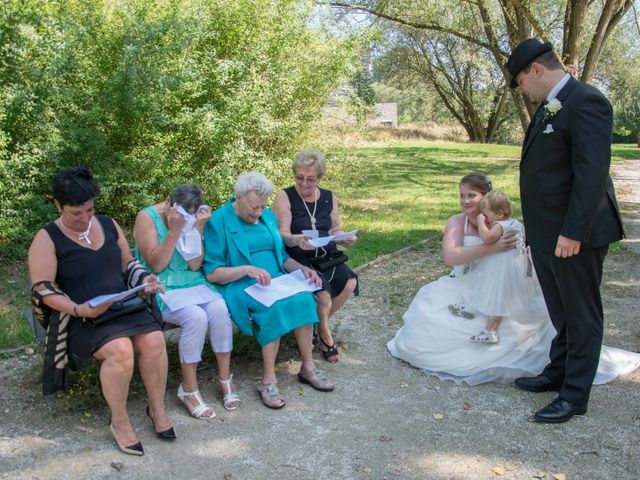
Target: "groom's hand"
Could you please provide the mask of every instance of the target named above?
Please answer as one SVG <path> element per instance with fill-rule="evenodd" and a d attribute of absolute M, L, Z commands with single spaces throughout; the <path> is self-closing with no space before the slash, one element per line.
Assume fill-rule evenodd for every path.
<path fill-rule="evenodd" d="M 580 250 L 581 242 L 577 240 L 575 240 L 559 235 L 555 252 L 555 256 L 559 258 L 567 258 L 578 254 Z"/>

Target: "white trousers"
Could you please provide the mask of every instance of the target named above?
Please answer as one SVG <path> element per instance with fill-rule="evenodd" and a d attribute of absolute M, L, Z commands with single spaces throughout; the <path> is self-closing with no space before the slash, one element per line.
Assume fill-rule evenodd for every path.
<path fill-rule="evenodd" d="M 175 311 L 166 310 L 162 312 L 164 321 L 181 326 L 181 331 L 179 342 L 179 350 L 181 363 L 197 363 L 201 361 L 205 338 L 208 332 L 213 351 L 223 353 L 231 351 L 233 342 L 232 335 L 232 322 L 225 301 L 220 295 L 216 293 L 217 299 L 202 304 L 187 306 Z"/>

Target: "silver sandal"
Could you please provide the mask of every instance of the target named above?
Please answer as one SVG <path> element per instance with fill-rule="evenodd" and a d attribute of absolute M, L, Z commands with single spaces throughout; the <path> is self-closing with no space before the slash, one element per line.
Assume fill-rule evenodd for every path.
<path fill-rule="evenodd" d="M 278 389 L 276 383 L 269 383 L 267 384 L 261 384 L 258 388 L 263 404 L 269 408 L 275 409 L 279 409 L 285 406 L 285 401 Z"/>

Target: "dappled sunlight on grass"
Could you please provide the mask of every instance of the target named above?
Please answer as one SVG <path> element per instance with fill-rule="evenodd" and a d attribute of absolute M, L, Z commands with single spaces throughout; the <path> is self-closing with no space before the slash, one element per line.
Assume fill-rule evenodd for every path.
<path fill-rule="evenodd" d="M 519 215 L 518 175 L 519 147 L 444 142 L 430 144 L 381 147 L 369 147 L 337 150 L 328 156 L 331 163 L 323 185 L 336 193 L 340 206 L 341 222 L 345 229 L 359 229 L 359 242 L 348 250 L 353 267 L 379 256 L 416 243 L 425 238 L 442 232 L 448 218 L 459 211 L 458 192 L 458 182 L 463 175 L 472 171 L 478 171 L 491 176 L 495 189 L 504 191 L 514 200 L 515 216 Z"/>

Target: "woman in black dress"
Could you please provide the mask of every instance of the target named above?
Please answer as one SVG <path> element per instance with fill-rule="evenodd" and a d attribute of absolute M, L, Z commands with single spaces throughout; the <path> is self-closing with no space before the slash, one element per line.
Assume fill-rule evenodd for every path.
<path fill-rule="evenodd" d="M 325 246 L 317 249 L 308 242 L 309 236 L 302 234 L 302 230 L 317 230 L 320 237 L 344 233 L 340 223 L 337 200 L 331 191 L 319 188 L 319 184 L 326 171 L 326 160 L 322 153 L 314 150 L 303 150 L 294 159 L 292 169 L 295 176 L 295 185 L 278 192 L 274 202 L 273 209 L 277 217 L 280 231 L 288 254 L 302 264 L 317 269 L 323 281 L 324 289 L 316 294 L 319 322 L 318 337 L 321 343 L 321 350 L 325 359 L 333 364 L 339 362 L 339 354 L 329 324 L 329 318 L 340 308 L 352 294 L 358 295 L 358 283 L 357 276 L 344 262 L 322 270 L 317 265 L 316 259 L 334 257 L 338 249 L 336 243 L 332 242 Z M 354 237 L 339 243 L 353 245 L 357 239 Z"/>
<path fill-rule="evenodd" d="M 138 354 L 138 366 L 147 391 L 149 404 L 147 411 L 156 432 L 163 440 L 177 437 L 166 412 L 164 400 L 167 374 L 167 356 L 161 326 L 147 308 L 115 318 L 93 327 L 87 320 L 110 314 L 110 302 L 93 309 L 87 301 L 98 295 L 116 293 L 135 285 L 145 283 L 145 293 L 155 292 L 159 287 L 154 276 L 149 274 L 131 255 L 127 242 L 118 224 L 111 218 L 94 214 L 94 198 L 100 191 L 88 168 L 74 167 L 62 170 L 55 178 L 52 192 L 60 217 L 37 232 L 29 250 L 28 261 L 36 314 L 47 328 L 47 338 L 43 384 L 45 394 L 66 387 L 66 367 L 78 368 L 91 357 L 100 360 L 100 381 L 103 394 L 111 411 L 110 429 L 118 446 L 123 452 L 134 455 L 143 455 L 143 449 L 129 419 L 126 406 L 134 359 L 134 352 Z"/>

